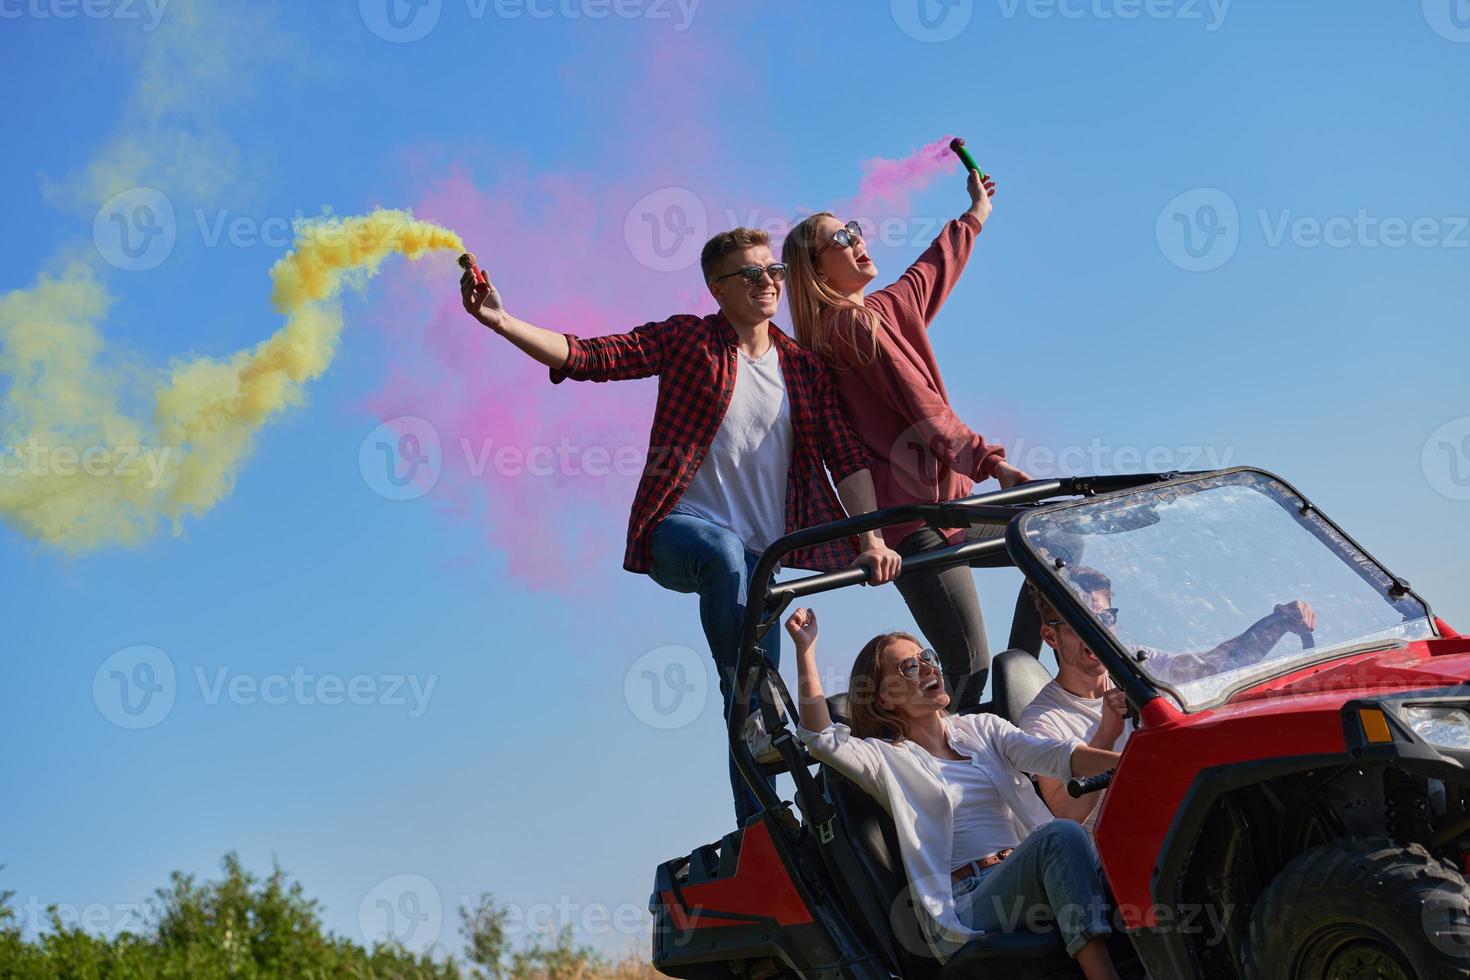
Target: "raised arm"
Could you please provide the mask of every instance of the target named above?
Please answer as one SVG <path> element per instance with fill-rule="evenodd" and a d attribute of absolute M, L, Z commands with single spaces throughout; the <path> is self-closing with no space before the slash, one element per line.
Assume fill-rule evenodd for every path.
<path fill-rule="evenodd" d="M 972 204 L 959 218 L 948 223 L 930 246 L 897 281 L 882 291 L 917 314 L 926 328 L 933 320 L 967 264 L 976 238 L 992 211 L 991 197 L 995 192 L 993 180 L 981 181 L 978 172 L 971 170 L 968 176 L 967 186 Z"/>
<path fill-rule="evenodd" d="M 814 612 L 807 608 L 799 608 L 787 619 L 785 626 L 796 648 L 798 672 L 798 700 L 799 720 L 802 727 L 812 732 L 822 732 L 833 725 L 815 659 L 815 649 L 818 633 L 818 628 Z"/>
<path fill-rule="evenodd" d="M 882 762 L 877 750 L 863 740 L 853 737 L 847 726 L 834 723 L 829 711 L 816 664 L 815 651 L 818 629 L 815 614 L 808 608 L 799 608 L 787 619 L 785 626 L 796 647 L 798 667 L 798 687 L 799 735 L 813 756 L 840 772 L 868 793 L 885 802 L 881 772 Z"/>
<path fill-rule="evenodd" d="M 1254 664 L 1267 657 L 1274 648 L 1287 633 L 1294 633 L 1306 640 L 1311 637 L 1316 625 L 1316 613 L 1303 599 L 1275 606 L 1272 613 L 1260 619 L 1242 633 L 1203 653 L 1169 653 L 1153 651 L 1146 662 L 1167 683 L 1185 683 Z"/>
<path fill-rule="evenodd" d="M 1001 752 L 1010 764 L 1019 771 L 1066 781 L 1076 776 L 1095 775 L 1114 767 L 1120 753 L 1094 748 L 1075 738 L 1060 739 L 1035 736 L 1022 731 L 1004 719 L 997 717 L 987 722 L 995 726 Z"/>
<path fill-rule="evenodd" d="M 478 284 L 472 274 L 466 271 L 459 282 L 465 310 L 481 323 L 502 336 L 531 357 L 552 369 L 562 369 L 569 358 L 569 341 L 564 334 L 538 327 L 510 315 L 504 308 L 501 297 L 493 283 Z"/>
<path fill-rule="evenodd" d="M 493 283 L 477 284 L 471 273 L 465 272 L 460 283 L 464 308 L 478 321 L 505 338 L 522 351 L 551 369 L 551 379 L 555 384 L 567 379 L 602 382 L 646 377 L 659 373 L 664 363 L 665 341 L 675 322 L 650 323 L 626 333 L 584 339 L 539 327 L 511 315 L 505 310 L 501 297 Z"/>

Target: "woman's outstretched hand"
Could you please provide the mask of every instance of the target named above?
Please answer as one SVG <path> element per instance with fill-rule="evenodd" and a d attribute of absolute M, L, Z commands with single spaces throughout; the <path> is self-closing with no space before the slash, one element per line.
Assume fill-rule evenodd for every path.
<path fill-rule="evenodd" d="M 814 611 L 808 608 L 799 608 L 785 621 L 785 628 L 795 644 L 800 649 L 806 649 L 814 645 L 818 637 L 818 626 Z"/>
<path fill-rule="evenodd" d="M 995 465 L 994 474 L 1003 489 L 1009 489 L 1017 485 L 1031 481 L 1033 477 L 1003 459 Z"/>
<path fill-rule="evenodd" d="M 798 672 L 798 708 L 801 727 L 813 732 L 821 732 L 831 727 L 832 722 L 822 687 L 814 649 L 818 636 L 818 627 L 815 613 L 809 608 L 797 608 L 785 622 L 785 627 L 796 646 Z"/>
<path fill-rule="evenodd" d="M 982 180 L 979 171 L 971 170 L 968 175 L 967 187 L 971 200 L 971 206 L 968 213 L 973 214 L 982 224 L 987 221 L 992 211 L 992 199 L 996 192 L 996 186 L 993 178 L 987 177 Z"/>

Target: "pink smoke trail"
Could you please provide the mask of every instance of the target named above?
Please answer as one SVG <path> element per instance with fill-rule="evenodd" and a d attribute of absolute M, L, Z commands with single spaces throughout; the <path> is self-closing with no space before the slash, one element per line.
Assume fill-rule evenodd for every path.
<path fill-rule="evenodd" d="M 936 176 L 958 173 L 959 162 L 949 147 L 950 135 L 917 149 L 901 159 L 871 158 L 861 164 L 862 176 L 857 193 L 842 205 L 842 213 L 872 218 L 909 212 L 912 194 L 925 190 Z"/>
<path fill-rule="evenodd" d="M 443 450 L 443 473 L 426 499 L 449 520 L 475 529 L 465 559 L 485 551 L 504 556 L 510 577 L 532 590 L 563 590 L 607 574 L 621 565 L 627 517 L 646 449 L 656 381 L 550 385 L 546 370 L 470 319 L 459 306 L 456 286 L 413 269 L 398 277 L 377 307 L 389 358 L 388 376 L 362 407 L 380 421 L 407 415 L 426 419 L 438 430 Z M 442 221 L 460 233 L 492 276 L 512 313 L 539 325 L 584 336 L 627 330 L 644 322 L 682 312 L 713 313 L 713 302 L 699 284 L 697 265 L 660 272 L 630 244 L 624 218 L 637 213 L 651 188 L 691 188 L 707 213 L 705 235 L 726 227 L 719 215 L 776 212 L 751 208 L 718 192 L 720 176 L 708 174 L 707 153 L 672 161 L 654 152 L 662 167 L 636 182 L 592 176 L 522 174 L 507 166 L 486 182 L 455 166 L 413 204 L 416 215 Z M 945 139 L 898 160 L 867 160 L 854 204 L 865 216 L 905 210 L 911 194 L 957 166 Z M 684 132 L 680 145 L 703 145 Z"/>

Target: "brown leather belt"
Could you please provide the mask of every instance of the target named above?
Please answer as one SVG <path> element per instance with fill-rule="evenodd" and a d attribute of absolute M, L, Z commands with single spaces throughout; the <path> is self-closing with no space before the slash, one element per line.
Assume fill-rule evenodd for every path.
<path fill-rule="evenodd" d="M 951 873 L 952 883 L 958 883 L 982 871 L 999 864 L 1013 853 L 1014 848 L 1005 848 L 992 855 L 976 861 L 969 862 L 954 869 Z"/>

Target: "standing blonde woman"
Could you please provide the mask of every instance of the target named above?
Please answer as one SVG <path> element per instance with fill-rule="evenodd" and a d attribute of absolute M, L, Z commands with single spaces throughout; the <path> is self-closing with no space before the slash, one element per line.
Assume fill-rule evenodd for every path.
<path fill-rule="evenodd" d="M 896 282 L 873 293 L 866 290 L 879 274 L 857 225 L 823 211 L 804 219 L 785 238 L 782 257 L 787 267 L 788 295 L 797 341 L 825 360 L 854 431 L 869 452 L 879 508 L 950 500 L 971 494 L 973 484 L 995 477 L 1005 489 L 1031 478 L 1005 459 L 1004 450 L 966 425 L 953 411 L 928 335 L 929 326 L 963 270 L 977 237 L 991 213 L 994 182 L 972 170 L 967 181 L 971 207 L 944 227 L 936 240 Z M 979 703 L 988 669 L 989 653 L 978 596 L 968 567 L 958 566 L 935 572 L 913 572 L 896 582 L 918 626 L 938 654 L 957 710 L 963 712 Z M 956 529 L 945 534 L 916 522 L 884 529 L 885 543 L 906 558 L 948 545 L 1002 534 L 1003 528 Z M 1039 652 L 1039 624 L 1030 604 L 1018 602 L 1011 643 Z M 1005 564 L 999 556 L 977 561 L 977 565 Z"/>

